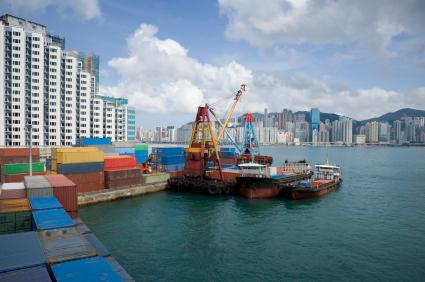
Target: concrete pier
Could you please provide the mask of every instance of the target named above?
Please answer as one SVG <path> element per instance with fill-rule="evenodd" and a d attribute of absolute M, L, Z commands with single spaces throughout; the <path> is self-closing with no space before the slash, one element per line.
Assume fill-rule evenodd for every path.
<path fill-rule="evenodd" d="M 161 191 L 166 189 L 167 185 L 167 181 L 162 181 L 164 182 L 159 182 L 151 184 L 145 184 L 140 186 L 136 186 L 122 189 L 106 189 L 99 191 L 84 193 L 78 195 L 78 205 L 82 206 L 104 202 L 111 201 L 123 198 L 127 198 L 141 195 L 149 193 Z"/>

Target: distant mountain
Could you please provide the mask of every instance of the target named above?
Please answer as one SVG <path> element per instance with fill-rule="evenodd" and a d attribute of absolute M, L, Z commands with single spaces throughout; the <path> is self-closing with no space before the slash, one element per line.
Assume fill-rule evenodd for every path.
<path fill-rule="evenodd" d="M 404 108 L 394 112 L 387 113 L 379 117 L 369 119 L 361 121 L 360 123 L 364 124 L 368 122 L 376 121 L 381 122 L 387 122 L 391 123 L 395 121 L 395 120 L 399 120 L 403 117 L 425 117 L 425 112 L 424 110 L 420 110 L 408 108 Z"/>
<path fill-rule="evenodd" d="M 408 108 L 404 108 L 394 112 L 387 113 L 379 117 L 369 119 L 365 120 L 359 121 L 353 119 L 353 123 L 355 127 L 366 124 L 368 122 L 374 121 L 383 122 L 387 122 L 391 123 L 396 120 L 400 120 L 403 117 L 425 117 L 425 110 L 420 110 Z M 332 122 L 339 119 L 340 115 L 332 113 L 328 113 L 320 112 L 320 119 L 323 123 L 327 118 Z M 306 121 L 311 122 L 310 111 L 298 111 L 292 113 L 295 115 L 300 114 L 304 114 Z M 262 119 L 265 115 L 261 113 L 256 112 L 252 113 L 255 119 Z M 268 115 L 275 115 L 280 114 L 276 112 L 272 112 Z M 238 121 L 241 123 L 243 116 L 239 116 Z"/>

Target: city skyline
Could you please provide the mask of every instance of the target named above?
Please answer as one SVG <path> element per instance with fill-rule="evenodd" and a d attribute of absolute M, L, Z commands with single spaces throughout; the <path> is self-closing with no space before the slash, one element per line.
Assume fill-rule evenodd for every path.
<path fill-rule="evenodd" d="M 424 66 L 423 47 L 424 41 L 423 10 L 420 1 L 402 2 L 397 1 L 362 3 L 324 1 L 321 5 L 307 1 L 272 1 L 264 8 L 259 0 L 248 4 L 232 1 L 155 1 L 121 2 L 89 0 L 82 3 L 38 1 L 33 2 L 5 0 L 0 5 L 3 11 L 54 27 L 53 33 L 67 36 L 67 45 L 72 49 L 98 54 L 100 58 L 100 93 L 114 96 L 125 96 L 136 108 L 138 125 L 153 127 L 175 120 L 181 123 L 191 121 L 198 105 L 224 99 L 243 83 L 248 83 L 247 92 L 239 108 L 239 113 L 261 111 L 266 107 L 275 112 L 279 105 L 296 109 L 319 108 L 326 112 L 332 111 L 358 119 L 378 115 L 404 107 L 425 108 Z M 352 15 L 351 21 L 344 17 L 343 13 Z M 329 19 L 337 21 L 337 25 Z"/>

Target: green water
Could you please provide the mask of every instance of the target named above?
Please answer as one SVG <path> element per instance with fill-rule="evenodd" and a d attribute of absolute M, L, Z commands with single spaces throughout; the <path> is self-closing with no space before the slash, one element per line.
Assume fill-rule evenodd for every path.
<path fill-rule="evenodd" d="M 272 154 L 276 161 L 307 159 L 313 162 L 322 161 L 328 155 L 336 163 L 342 165 L 344 182 L 342 188 L 319 199 L 294 201 L 284 199 L 250 200 L 237 197 L 213 197 L 202 195 L 161 192 L 140 197 L 92 206 L 81 209 L 81 217 L 135 279 L 141 281 L 278 281 L 286 280 L 329 281 L 425 281 L 425 148 L 329 148 L 268 147 L 261 151 L 266 154 Z"/>

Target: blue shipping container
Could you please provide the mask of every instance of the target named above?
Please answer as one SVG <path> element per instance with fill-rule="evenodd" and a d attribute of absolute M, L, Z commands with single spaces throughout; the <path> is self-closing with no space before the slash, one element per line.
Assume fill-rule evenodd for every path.
<path fill-rule="evenodd" d="M 47 197 L 43 198 L 31 198 L 29 199 L 29 203 L 31 207 L 33 210 L 37 210 L 54 209 L 63 208 L 61 204 L 56 198 L 57 197 Z"/>
<path fill-rule="evenodd" d="M 234 158 L 236 156 L 235 152 L 229 152 L 221 151 L 220 153 L 219 151 L 219 156 L 223 158 Z"/>
<path fill-rule="evenodd" d="M 100 145 L 108 145 L 112 143 L 111 140 L 111 138 L 94 138 L 84 137 L 77 139 L 77 140 L 76 144 L 80 146 Z"/>
<path fill-rule="evenodd" d="M 100 281 L 108 281 L 112 282 L 117 281 L 124 281 L 111 267 L 103 257 L 94 257 L 90 258 L 76 260 L 55 264 L 52 267 L 52 271 L 57 281 L 65 282 L 68 281 L 76 282 L 83 281 L 89 281 L 93 282 Z"/>
<path fill-rule="evenodd" d="M 35 281 L 40 282 L 50 282 L 52 281 L 50 277 L 46 267 L 44 266 L 38 266 L 36 267 L 32 267 L 19 270 L 6 272 L 4 273 L 0 273 L 0 282 L 31 282 Z"/>
<path fill-rule="evenodd" d="M 103 171 L 104 167 L 104 163 L 102 162 L 92 162 L 88 163 L 79 163 L 59 164 L 57 166 L 57 172 L 60 174 L 74 174 L 89 173 Z"/>
<path fill-rule="evenodd" d="M 236 148 L 232 147 L 221 147 L 220 151 L 225 152 L 236 152 Z"/>
<path fill-rule="evenodd" d="M 179 155 L 184 155 L 184 147 L 156 147 L 158 148 L 152 148 L 154 154 L 155 152 L 158 156 L 162 156 Z"/>
<path fill-rule="evenodd" d="M 185 164 L 184 163 L 182 164 L 178 164 L 164 165 L 162 166 L 162 170 L 165 172 L 178 171 L 182 171 L 184 168 Z"/>
<path fill-rule="evenodd" d="M 68 214 L 62 209 L 50 209 L 46 210 L 41 210 L 33 211 L 33 217 L 35 225 L 37 230 L 43 230 L 68 227 L 74 226 L 74 223 Z"/>
<path fill-rule="evenodd" d="M 178 164 L 185 163 L 185 157 L 183 156 L 178 155 L 175 155 L 171 156 L 164 156 L 158 157 L 158 162 L 165 165 Z"/>
<path fill-rule="evenodd" d="M 47 263 L 44 256 L 43 251 L 36 232 L 23 232 L 12 234 L 0 235 L 0 272 L 10 271 L 30 267 L 43 265 Z"/>
<path fill-rule="evenodd" d="M 139 164 L 143 163 L 147 160 L 149 156 L 148 157 L 148 152 L 146 151 L 136 151 L 135 154 L 136 162 Z"/>

